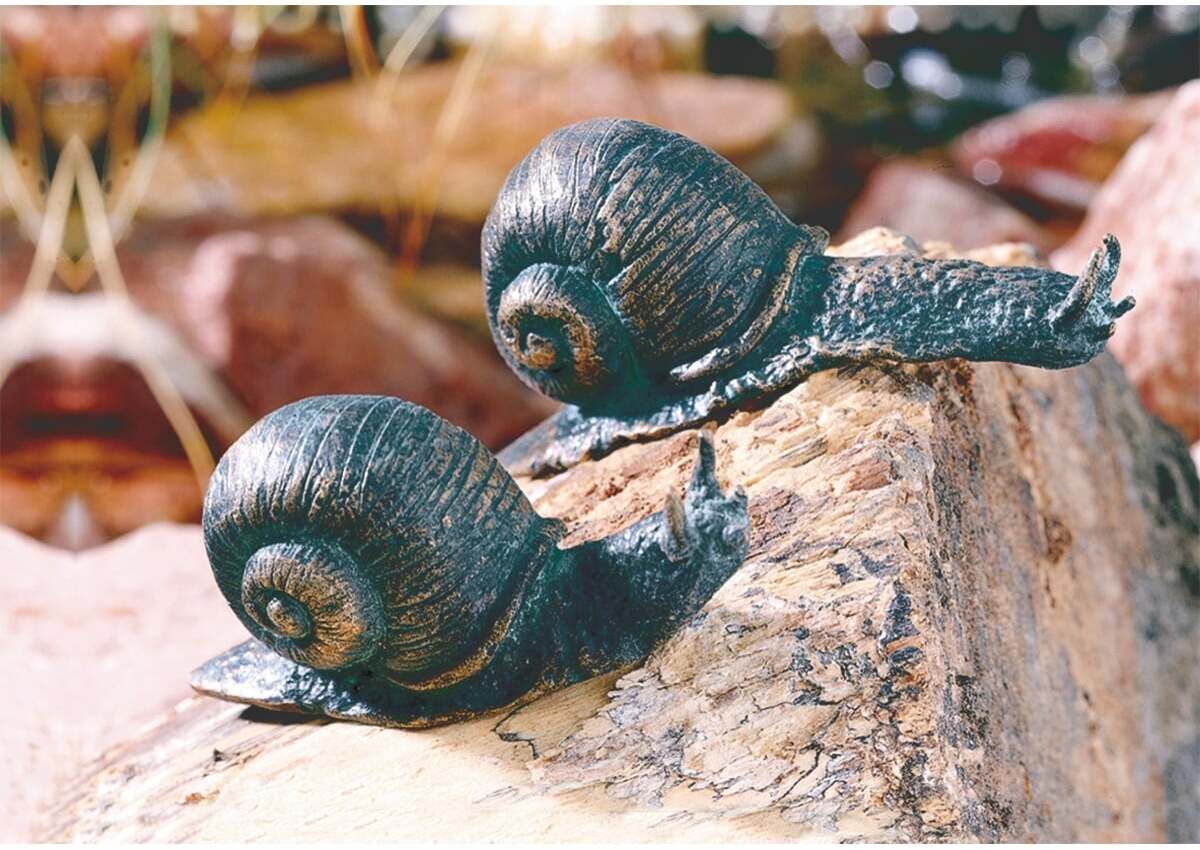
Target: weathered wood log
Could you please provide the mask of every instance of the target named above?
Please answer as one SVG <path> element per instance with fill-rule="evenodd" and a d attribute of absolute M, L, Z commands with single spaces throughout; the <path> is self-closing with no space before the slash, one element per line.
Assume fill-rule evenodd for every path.
<path fill-rule="evenodd" d="M 761 410 L 741 412 L 713 427 L 722 484 L 748 491 L 752 526 L 750 557 L 703 609 L 640 667 L 570 688 L 508 713 L 419 733 L 270 714 L 199 697 L 183 701 L 152 730 L 110 751 L 84 771 L 52 814 L 48 837 L 64 840 L 397 840 L 439 837 L 468 840 L 1092 839 L 1183 839 L 1200 837 L 1200 539 L 1196 472 L 1179 437 L 1143 412 L 1115 362 L 1108 356 L 1066 372 L 954 362 L 929 366 L 821 373 Z M 539 511 L 567 521 L 571 543 L 608 534 L 659 509 L 666 493 L 687 481 L 696 437 L 685 431 L 655 442 L 631 445 L 547 480 L 522 482 Z"/>

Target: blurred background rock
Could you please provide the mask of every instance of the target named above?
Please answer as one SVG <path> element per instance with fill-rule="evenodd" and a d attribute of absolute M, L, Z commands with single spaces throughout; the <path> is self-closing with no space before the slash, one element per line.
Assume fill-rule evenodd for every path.
<path fill-rule="evenodd" d="M 439 7 L 5 8 L 0 14 L 0 376 L 0 521 L 56 545 L 81 549 L 157 520 L 195 521 L 211 460 L 255 418 L 288 400 L 324 392 L 385 392 L 425 404 L 497 448 L 546 415 L 550 405 L 515 381 L 492 349 L 483 317 L 478 268 L 481 224 L 509 168 L 550 129 L 594 115 L 625 115 L 681 131 L 726 155 L 767 189 L 789 215 L 847 238 L 876 224 L 965 249 L 1006 241 L 1027 242 L 1065 269 L 1076 269 L 1100 232 L 1114 231 L 1126 249 L 1116 294 L 1139 298 L 1112 344 L 1151 410 L 1194 440 L 1200 439 L 1200 92 L 1200 7 L 926 7 L 900 6 L 825 7 L 443 8 Z M 59 168 L 73 169 L 75 188 L 53 191 Z"/>

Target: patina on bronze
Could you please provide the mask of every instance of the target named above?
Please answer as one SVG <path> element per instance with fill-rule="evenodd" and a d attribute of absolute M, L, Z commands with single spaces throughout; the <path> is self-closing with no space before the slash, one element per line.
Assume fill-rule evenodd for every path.
<path fill-rule="evenodd" d="M 1100 353 L 1118 318 L 1134 306 L 1132 297 L 1113 305 L 1109 300 L 1119 261 L 1119 243 L 1107 236 L 1079 278 L 1035 268 L 996 268 L 965 260 L 928 260 L 903 256 L 845 259 L 824 256 L 828 233 L 789 221 L 760 189 L 725 159 L 680 135 L 632 120 L 599 119 L 568 126 L 548 136 L 512 171 L 484 227 L 483 252 L 486 306 L 496 345 L 526 383 L 567 405 L 562 411 L 503 451 L 500 459 L 512 471 L 544 475 L 624 443 L 669 433 L 743 406 L 763 403 L 820 370 L 851 364 L 962 358 L 1060 368 L 1081 364 Z"/>
<path fill-rule="evenodd" d="M 206 549 L 217 583 L 233 610 L 254 637 L 193 671 L 192 684 L 197 691 L 235 701 L 389 726 L 418 727 L 452 721 L 534 698 L 541 693 L 638 661 L 700 607 L 740 564 L 746 554 L 748 519 L 744 494 L 723 495 L 715 478 L 713 445 L 702 435 L 694 475 L 682 499 L 671 493 L 662 511 L 612 536 L 563 549 L 563 523 L 539 516 L 505 469 L 479 441 L 424 408 L 397 399 L 377 396 L 326 396 L 302 400 L 267 415 L 233 445 L 219 462 L 206 495 L 203 520 Z"/>

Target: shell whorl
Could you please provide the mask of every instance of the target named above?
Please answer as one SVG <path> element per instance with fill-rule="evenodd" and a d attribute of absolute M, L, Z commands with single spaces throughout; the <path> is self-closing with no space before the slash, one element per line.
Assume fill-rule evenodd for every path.
<path fill-rule="evenodd" d="M 242 609 L 260 627 L 269 645 L 282 655 L 312 668 L 324 670 L 340 669 L 370 659 L 386 632 L 382 602 L 376 588 L 361 574 L 353 560 L 335 543 L 289 543 L 270 544 L 256 551 L 246 564 L 241 586 Z"/>
<path fill-rule="evenodd" d="M 633 378 L 637 371 L 623 329 L 599 290 L 574 270 L 549 264 L 535 264 L 521 271 L 501 295 L 496 318 L 496 326 L 506 355 L 521 367 L 521 374 L 532 376 L 534 385 L 550 396 L 578 404 L 603 396 L 616 380 Z"/>
<path fill-rule="evenodd" d="M 765 194 L 728 161 L 684 136 L 627 119 L 597 119 L 568 126 L 549 135 L 511 172 L 484 226 L 483 257 L 486 303 L 496 345 L 522 378 L 548 395 L 583 407 L 611 405 L 613 395 L 647 382 L 661 386 L 705 379 L 743 355 L 764 335 L 801 256 L 824 250 L 825 232 L 792 224 Z M 566 351 L 583 351 L 588 357 L 571 356 L 574 369 L 563 369 Z M 587 346 L 591 338 L 609 341 L 607 350 Z M 538 322 L 557 336 L 537 332 Z"/>
<path fill-rule="evenodd" d="M 538 516 L 509 475 L 475 438 L 424 409 L 397 399 L 371 396 L 329 396 L 306 399 L 270 413 L 237 441 L 222 458 L 206 495 L 203 522 L 209 559 L 222 594 L 251 633 L 283 656 L 310 667 L 333 670 L 365 664 L 401 682 L 421 683 L 458 667 L 492 640 L 525 582 L 560 536 L 559 526 Z"/>

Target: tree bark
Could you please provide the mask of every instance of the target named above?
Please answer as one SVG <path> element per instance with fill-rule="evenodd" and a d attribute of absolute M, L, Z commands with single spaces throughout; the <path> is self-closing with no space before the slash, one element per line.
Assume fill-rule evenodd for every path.
<path fill-rule="evenodd" d="M 1089 365 L 1061 372 L 964 362 L 821 373 L 761 410 L 741 412 L 714 427 L 721 483 L 746 488 L 752 519 L 751 555 L 699 614 L 637 668 L 584 683 L 511 712 L 428 731 L 408 732 L 278 715 L 201 698 L 186 699 L 148 733 L 110 751 L 86 770 L 55 811 L 48 836 L 61 840 L 723 840 L 1194 840 L 1200 837 L 1200 572 L 1197 475 L 1179 436 L 1143 412 L 1116 362 L 1105 354 Z M 682 488 L 691 469 L 695 436 L 687 433 L 622 449 L 545 481 L 522 481 L 538 509 L 568 522 L 573 542 L 610 533 L 659 509 L 668 490 Z"/>

